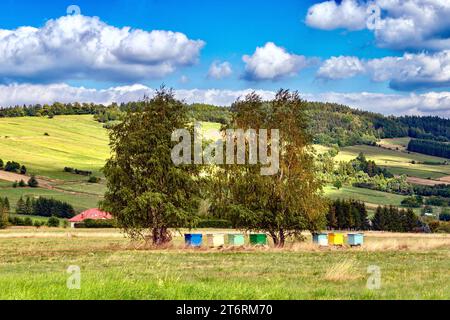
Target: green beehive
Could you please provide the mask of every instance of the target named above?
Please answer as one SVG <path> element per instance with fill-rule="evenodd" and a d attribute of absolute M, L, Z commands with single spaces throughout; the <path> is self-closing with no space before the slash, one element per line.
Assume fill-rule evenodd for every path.
<path fill-rule="evenodd" d="M 250 244 L 253 245 L 259 246 L 263 246 L 267 245 L 267 235 L 265 234 L 250 234 Z"/>
<path fill-rule="evenodd" d="M 245 238 L 243 234 L 229 234 L 228 237 L 228 244 L 234 246 L 241 246 L 245 245 Z"/>

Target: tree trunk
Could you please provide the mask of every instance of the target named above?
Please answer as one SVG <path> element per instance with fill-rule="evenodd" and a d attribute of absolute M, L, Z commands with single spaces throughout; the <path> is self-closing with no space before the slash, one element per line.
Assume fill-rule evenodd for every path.
<path fill-rule="evenodd" d="M 279 240 L 278 247 L 280 247 L 280 248 L 284 247 L 286 238 L 285 235 L 285 233 L 283 229 L 280 229 L 279 232 Z"/>
<path fill-rule="evenodd" d="M 163 245 L 171 241 L 172 238 L 170 233 L 168 229 L 165 227 L 157 227 L 152 229 L 152 241 L 154 245 L 159 246 Z"/>
<path fill-rule="evenodd" d="M 278 247 L 279 243 L 279 239 L 277 234 L 275 233 L 277 232 L 270 231 L 269 233 L 272 238 L 273 242 L 275 247 Z"/>

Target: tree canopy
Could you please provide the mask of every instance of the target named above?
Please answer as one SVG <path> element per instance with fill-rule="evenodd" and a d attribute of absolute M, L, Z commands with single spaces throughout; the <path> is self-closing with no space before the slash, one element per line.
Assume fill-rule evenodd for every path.
<path fill-rule="evenodd" d="M 145 98 L 141 108 L 134 110 L 129 110 L 119 124 L 113 126 L 110 132 L 110 144 L 113 156 L 107 161 L 104 170 L 107 183 L 107 190 L 102 207 L 116 218 L 119 226 L 132 238 L 143 238 L 150 241 L 156 245 L 161 245 L 171 240 L 170 228 L 187 227 L 193 225 L 196 219 L 195 213 L 198 208 L 199 180 L 199 166 L 185 165 L 176 166 L 171 159 L 171 150 L 175 143 L 170 140 L 175 129 L 189 128 L 189 119 L 185 104 L 175 99 L 172 91 L 162 87 L 151 100 Z"/>
<path fill-rule="evenodd" d="M 310 151 L 311 137 L 306 131 L 307 123 L 305 115 L 305 101 L 301 100 L 297 92 L 290 92 L 286 90 L 280 90 L 273 101 L 263 102 L 257 94 L 253 93 L 249 95 L 243 100 L 239 100 L 232 105 L 233 118 L 228 128 L 245 130 L 254 129 L 260 139 L 260 129 L 279 129 L 280 135 L 279 151 L 280 157 L 278 173 L 271 175 L 262 175 L 260 170 L 265 164 L 226 165 L 220 166 L 220 170 L 215 171 L 213 187 L 214 195 L 213 211 L 224 212 L 236 227 L 249 230 L 268 232 L 277 246 L 284 246 L 286 239 L 291 236 L 300 237 L 303 230 L 317 231 L 323 227 L 325 221 L 326 203 L 321 194 L 322 182 L 317 178 L 313 156 Z"/>

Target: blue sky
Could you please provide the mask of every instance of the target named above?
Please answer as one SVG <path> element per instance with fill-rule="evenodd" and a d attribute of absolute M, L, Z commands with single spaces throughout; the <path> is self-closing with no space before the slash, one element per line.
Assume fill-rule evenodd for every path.
<path fill-rule="evenodd" d="M 408 113 L 450 115 L 450 40 L 449 5 L 443 5 L 437 0 L 412 0 L 410 5 L 394 5 L 394 0 L 374 0 L 380 11 L 380 16 L 372 16 L 368 11 L 371 3 L 361 0 L 321 1 L 192 0 L 184 1 L 165 0 L 57 1 L 5 0 L 0 3 L 0 105 L 33 102 L 34 97 L 25 99 L 27 93 L 63 85 L 67 87 L 62 99 L 89 98 L 89 93 L 79 89 L 92 90 L 92 101 L 132 99 L 146 88 L 150 90 L 164 83 L 180 91 L 180 96 L 190 101 L 213 102 L 228 104 L 230 99 L 251 89 L 259 90 L 268 96 L 280 87 L 298 90 L 308 99 L 333 101 L 379 112 L 399 114 Z M 67 9 L 71 4 L 80 7 L 82 18 L 67 17 Z M 59 98 L 47 93 L 41 100 L 48 102 Z M 368 27 L 368 21 L 373 17 L 377 18 L 375 29 Z M 212 88 L 217 101 L 210 97 Z M 32 26 L 32 30 L 24 30 L 23 26 Z M 15 93 L 14 100 L 10 95 L 13 89 Z M 217 73 L 211 72 L 215 64 Z M 109 38 L 122 40 L 117 43 Z M 124 27 L 132 28 L 124 32 Z"/>

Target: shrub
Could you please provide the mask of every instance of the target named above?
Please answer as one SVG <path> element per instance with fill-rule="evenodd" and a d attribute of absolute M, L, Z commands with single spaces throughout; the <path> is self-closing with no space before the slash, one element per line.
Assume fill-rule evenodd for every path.
<path fill-rule="evenodd" d="M 36 188 L 40 185 L 39 184 L 36 178 L 34 177 L 36 176 L 31 176 L 31 177 L 28 181 L 28 186 L 32 188 Z"/>
<path fill-rule="evenodd" d="M 99 183 L 101 180 L 101 178 L 93 176 L 92 176 L 88 179 L 88 183 Z"/>
<path fill-rule="evenodd" d="M 5 167 L 5 171 L 10 172 L 12 172 L 17 173 L 21 167 L 19 163 L 12 161 L 8 161 Z"/>
<path fill-rule="evenodd" d="M 31 218 L 29 217 L 23 218 L 15 216 L 16 217 L 9 217 L 9 223 L 14 226 L 33 226 L 33 222 Z"/>
<path fill-rule="evenodd" d="M 25 174 L 27 173 L 27 169 L 23 164 L 20 169 L 20 174 L 26 175 Z"/>
<path fill-rule="evenodd" d="M 92 175 L 92 173 L 91 171 L 81 170 L 69 167 L 65 167 L 64 169 L 64 173 L 65 172 L 71 173 L 79 175 L 88 176 Z"/>
<path fill-rule="evenodd" d="M 450 233 L 450 222 L 445 222 L 433 221 L 429 223 L 429 226 L 432 232 L 435 233 Z"/>
<path fill-rule="evenodd" d="M 114 220 L 96 220 L 88 219 L 80 223 L 75 224 L 75 228 L 90 228 L 94 229 L 103 228 L 115 228 L 116 226 L 116 224 Z"/>
<path fill-rule="evenodd" d="M 444 198 L 440 197 L 433 196 L 429 198 L 427 198 L 425 203 L 426 205 L 435 206 L 443 206 L 448 205 L 448 200 Z"/>
<path fill-rule="evenodd" d="M 34 227 L 39 228 L 44 225 L 45 225 L 45 222 L 43 221 L 35 220 L 33 224 Z"/>
<path fill-rule="evenodd" d="M 52 216 L 52 218 L 51 216 L 47 222 L 47 226 L 50 227 L 59 227 L 60 223 L 59 219 L 54 216 Z"/>
<path fill-rule="evenodd" d="M 25 184 L 24 180 L 20 180 L 19 185 L 18 183 L 19 188 L 20 186 L 21 188 L 26 187 L 26 182 Z"/>
<path fill-rule="evenodd" d="M 26 217 L 25 219 L 24 217 L 24 225 L 27 226 L 33 226 L 33 222 L 31 218 L 30 217 Z"/>
<path fill-rule="evenodd" d="M 402 199 L 401 205 L 405 207 L 412 208 L 420 208 L 423 203 L 423 198 L 421 197 L 417 196 L 415 197 L 408 197 L 403 200 Z"/>
<path fill-rule="evenodd" d="M 15 181 L 12 186 L 13 188 L 17 188 L 18 187 L 18 183 L 19 182 Z"/>
<path fill-rule="evenodd" d="M 62 224 L 63 228 L 68 228 L 69 226 L 69 221 L 65 219 L 64 219 Z"/>
<path fill-rule="evenodd" d="M 2 159 L 0 159 L 0 169 L 3 169 L 4 163 Z"/>
<path fill-rule="evenodd" d="M 439 220 L 442 221 L 444 221 L 449 222 L 450 220 L 450 213 L 441 213 L 439 216 Z"/>

